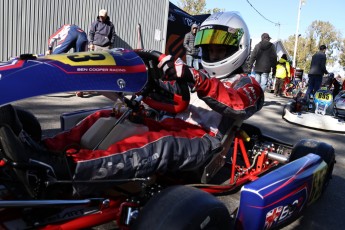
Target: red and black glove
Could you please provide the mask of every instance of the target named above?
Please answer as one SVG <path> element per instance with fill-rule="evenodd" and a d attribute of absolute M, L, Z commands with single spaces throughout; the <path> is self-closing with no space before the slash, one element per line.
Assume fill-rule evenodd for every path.
<path fill-rule="evenodd" d="M 162 69 L 162 70 L 164 74 L 164 80 L 171 80 L 184 79 L 188 82 L 194 83 L 194 80 L 193 75 L 189 67 L 179 58 L 174 62 L 174 61 L 171 55 L 167 55 L 169 56 L 165 56 L 160 62 L 159 61 L 158 68 Z"/>
<path fill-rule="evenodd" d="M 195 70 L 195 69 L 188 66 L 179 58 L 174 62 L 172 56 L 168 55 L 169 56 L 165 56 L 159 63 L 157 67 L 162 69 L 164 74 L 165 80 L 173 80 L 184 79 L 186 82 L 191 83 L 193 88 L 192 91 L 196 90 L 196 89 L 204 80 L 204 79 L 208 78 L 206 72 Z"/>

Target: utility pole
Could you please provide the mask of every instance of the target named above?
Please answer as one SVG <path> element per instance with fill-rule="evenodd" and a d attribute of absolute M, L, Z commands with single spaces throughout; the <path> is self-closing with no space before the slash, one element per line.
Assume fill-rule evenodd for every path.
<path fill-rule="evenodd" d="M 295 44 L 294 48 L 293 63 L 293 67 L 296 68 L 296 62 L 297 48 L 299 33 L 299 29 L 300 15 L 302 3 L 303 5 L 305 2 L 305 0 L 299 0 L 298 16 L 297 20 L 297 24 L 295 36 Z"/>

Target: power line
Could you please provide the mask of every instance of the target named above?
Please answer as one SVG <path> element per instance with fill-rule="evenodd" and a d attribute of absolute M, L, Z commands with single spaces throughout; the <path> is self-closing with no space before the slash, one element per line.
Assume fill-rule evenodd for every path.
<path fill-rule="evenodd" d="M 257 10 L 249 1 L 250 0 L 247 0 L 248 4 L 261 16 L 266 20 L 272 23 L 276 26 L 280 26 L 280 23 L 276 23 L 268 19 Z"/>

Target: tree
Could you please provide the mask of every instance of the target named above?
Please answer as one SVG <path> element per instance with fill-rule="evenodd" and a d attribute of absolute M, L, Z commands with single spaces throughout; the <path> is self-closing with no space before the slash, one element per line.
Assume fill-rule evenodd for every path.
<path fill-rule="evenodd" d="M 226 10 L 218 8 L 210 9 L 206 9 L 206 0 L 180 0 L 177 4 L 179 8 L 180 8 L 186 12 L 191 15 L 208 14 L 210 14 L 218 12 L 224 11 Z"/>
<path fill-rule="evenodd" d="M 345 69 L 345 39 L 343 39 L 341 47 L 341 51 L 339 57 L 339 63 L 343 68 L 344 71 Z"/>
<path fill-rule="evenodd" d="M 298 42 L 296 58 L 296 66 L 300 68 L 304 69 L 305 72 L 308 72 L 310 68 L 310 64 L 313 53 L 314 54 L 319 50 L 319 46 L 323 44 L 327 46 L 327 53 L 326 51 L 327 59 L 327 65 L 334 65 L 339 57 L 339 53 L 342 49 L 341 36 L 340 32 L 337 32 L 333 25 L 328 22 L 318 21 L 316 20 L 311 23 L 306 32 L 306 37 L 299 37 Z M 285 47 L 289 53 L 294 53 L 295 36 L 291 34 L 286 41 L 282 41 Z"/>

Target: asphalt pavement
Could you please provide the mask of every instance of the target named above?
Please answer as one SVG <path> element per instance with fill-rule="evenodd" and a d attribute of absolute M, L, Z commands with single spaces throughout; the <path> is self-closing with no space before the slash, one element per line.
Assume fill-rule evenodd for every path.
<path fill-rule="evenodd" d="M 306 211 L 304 215 L 284 229 L 322 230 L 326 229 L 329 230 L 344 229 L 345 223 L 344 212 L 345 214 L 345 198 L 344 194 L 345 190 L 345 134 L 326 132 L 318 130 L 315 130 L 291 124 L 282 119 L 283 108 L 290 99 L 287 98 L 277 97 L 270 93 L 265 93 L 265 103 L 263 109 L 251 117 L 246 122 L 256 125 L 262 129 L 263 133 L 275 137 L 292 144 L 296 143 L 302 139 L 314 139 L 325 142 L 332 145 L 335 150 L 337 163 L 335 165 L 333 173 L 333 177 L 326 191 L 320 199 L 316 203 L 311 205 Z"/>
<path fill-rule="evenodd" d="M 298 229 L 309 230 L 327 229 L 331 230 L 336 229 L 344 229 L 345 223 L 344 212 L 345 214 L 345 199 L 344 195 L 345 191 L 345 134 L 326 132 L 305 128 L 291 124 L 282 119 L 283 106 L 291 99 L 279 97 L 275 97 L 272 93 L 265 93 L 265 103 L 263 109 L 244 122 L 253 124 L 261 128 L 263 133 L 274 137 L 291 144 L 297 143 L 299 140 L 308 138 L 322 141 L 331 144 L 335 149 L 337 162 L 334 169 L 332 181 L 324 194 L 316 203 L 311 205 L 306 211 L 304 215 L 284 229 Z M 83 98 L 77 97 L 72 93 L 66 93 L 47 96 L 42 96 L 28 101 L 15 103 L 18 105 L 27 108 L 36 115 L 41 123 L 44 130 L 44 135 L 49 136 L 59 131 L 60 125 L 59 121 L 60 115 L 65 112 L 94 107 L 99 107 L 112 105 L 110 100 L 98 95 L 87 95 Z"/>

